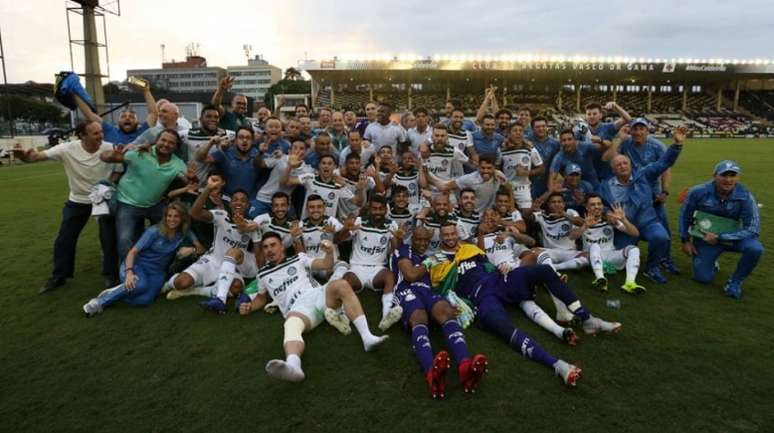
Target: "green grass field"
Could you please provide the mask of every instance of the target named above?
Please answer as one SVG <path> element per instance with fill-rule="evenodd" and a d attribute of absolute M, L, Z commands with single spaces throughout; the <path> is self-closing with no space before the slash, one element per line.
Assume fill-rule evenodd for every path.
<path fill-rule="evenodd" d="M 490 356 L 490 371 L 475 395 L 464 395 L 453 369 L 445 401 L 430 400 L 406 335 L 398 325 L 389 331 L 390 339 L 378 352 L 366 355 L 356 334 L 344 337 L 325 324 L 306 336 L 305 383 L 295 385 L 269 380 L 262 369 L 268 360 L 281 355 L 282 318 L 259 313 L 245 318 L 233 313 L 219 317 L 202 312 L 192 298 L 171 302 L 161 298 L 149 308 L 134 309 L 120 304 L 94 319 L 85 319 L 80 306 L 101 290 L 100 257 L 95 223 L 88 224 L 79 244 L 76 277 L 52 293 L 41 296 L 36 291 L 50 273 L 51 251 L 67 189 L 65 174 L 56 162 L 0 168 L 3 205 L 0 209 L 0 237 L 0 431 L 245 431 L 306 432 L 310 431 L 477 432 L 525 431 L 587 432 L 660 431 L 759 432 L 774 431 L 774 351 L 772 253 L 766 252 L 755 273 L 745 282 L 742 302 L 723 297 L 721 288 L 738 257 L 726 255 L 721 259 L 721 274 L 713 286 L 699 286 L 683 274 L 664 286 L 648 285 L 649 293 L 636 299 L 613 290 L 607 296 L 590 289 L 591 271 L 571 274 L 571 286 L 596 315 L 624 322 L 623 332 L 615 336 L 583 337 L 577 347 L 568 347 L 527 320 L 518 309 L 512 309 L 513 320 L 553 354 L 583 367 L 583 376 L 576 389 L 566 389 L 551 372 L 512 351 L 494 336 L 472 328 L 465 333 L 471 350 Z M 734 158 L 742 164 L 744 182 L 764 205 L 762 242 L 769 247 L 774 239 L 773 222 L 765 212 L 774 207 L 774 140 L 690 140 L 674 171 L 670 216 L 676 229 L 677 194 L 682 188 L 707 180 L 717 159 Z M 379 295 L 367 293 L 360 295 L 375 330 L 379 307 Z M 604 302 L 612 297 L 622 300 L 621 310 L 609 310 Z M 683 271 L 690 269 L 676 242 L 674 252 Z M 552 314 L 552 303 L 541 292 L 538 302 Z M 437 329 L 432 337 L 436 351 L 445 347 Z M 622 282 L 620 273 L 611 283 Z"/>

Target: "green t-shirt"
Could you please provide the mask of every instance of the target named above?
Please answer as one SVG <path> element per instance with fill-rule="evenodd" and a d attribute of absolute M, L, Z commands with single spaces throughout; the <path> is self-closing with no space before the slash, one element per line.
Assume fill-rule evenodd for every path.
<path fill-rule="evenodd" d="M 125 153 L 124 160 L 127 165 L 125 173 L 118 184 L 118 201 L 136 207 L 145 208 L 153 206 L 160 202 L 169 185 L 178 177 L 185 175 L 186 169 L 185 163 L 173 154 L 170 160 L 164 164 L 160 164 L 156 156 L 156 149 L 154 145 L 150 151 L 139 152 L 134 150 Z"/>
<path fill-rule="evenodd" d="M 252 126 L 249 120 L 246 116 L 229 111 L 225 111 L 221 117 L 219 123 L 219 127 L 226 130 L 235 131 L 241 126 L 252 127 Z"/>

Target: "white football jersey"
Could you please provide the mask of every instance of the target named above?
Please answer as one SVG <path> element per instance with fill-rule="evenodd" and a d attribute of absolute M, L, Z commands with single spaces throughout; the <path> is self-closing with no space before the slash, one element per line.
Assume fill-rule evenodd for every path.
<path fill-rule="evenodd" d="M 571 221 L 564 217 L 554 219 L 546 217 L 543 212 L 536 212 L 534 215 L 536 222 L 540 225 L 542 237 L 543 247 L 550 249 L 576 250 L 576 243 L 569 236 L 570 232 L 574 226 Z M 566 213 L 571 216 L 575 217 L 579 214 L 572 209 L 568 209 Z"/>
<path fill-rule="evenodd" d="M 214 232 L 213 243 L 207 254 L 212 256 L 218 260 L 222 260 L 226 253 L 231 248 L 237 248 L 241 250 L 246 254 L 250 253 L 249 248 L 250 241 L 258 242 L 260 238 L 258 231 L 254 231 L 250 233 L 239 233 L 237 226 L 231 219 L 227 211 L 219 209 L 213 209 L 209 211 L 213 217 Z"/>
<path fill-rule="evenodd" d="M 442 221 L 436 218 L 434 214 L 429 215 L 423 224 L 432 234 L 428 247 L 426 255 L 432 255 L 439 251 L 441 243 L 440 233 L 440 229 L 442 225 Z M 453 214 L 449 214 L 446 221 L 457 225 L 457 229 L 459 238 L 462 239 L 466 236 L 466 234 L 459 224 L 457 219 Z"/>
<path fill-rule="evenodd" d="M 505 215 L 501 215 L 501 220 L 503 224 L 508 225 L 523 220 L 522 214 L 519 210 L 515 210 Z"/>
<path fill-rule="evenodd" d="M 257 279 L 257 294 L 266 294 L 276 302 L 284 318 L 302 292 L 306 290 L 313 290 L 321 285 L 311 276 L 311 264 L 314 259 L 302 253 L 292 256 L 286 257 L 282 262 L 275 264 L 268 264 L 259 269 Z"/>
<path fill-rule="evenodd" d="M 447 145 L 441 152 L 432 147 L 430 155 L 424 162 L 428 170 L 428 172 L 443 181 L 448 181 L 453 179 L 453 167 L 454 163 L 467 162 L 468 160 L 467 156 L 462 152 L 449 145 Z"/>
<path fill-rule="evenodd" d="M 420 201 L 420 190 L 419 186 L 418 173 L 417 171 L 413 171 L 410 175 L 405 175 L 398 173 L 395 174 L 392 179 L 392 186 L 398 185 L 406 187 L 408 190 L 408 198 L 410 204 L 418 204 Z"/>
<path fill-rule="evenodd" d="M 530 170 L 535 167 L 539 166 L 543 164 L 542 159 L 536 148 L 527 149 L 523 147 L 518 149 L 502 150 L 501 152 L 503 163 L 503 172 L 508 180 L 514 184 L 521 185 L 531 185 L 529 176 L 518 176 L 516 171 L 517 167 L 522 167 Z"/>
<path fill-rule="evenodd" d="M 306 209 L 306 202 L 309 196 L 315 194 L 320 196 L 323 200 L 325 204 L 325 215 L 336 217 L 340 200 L 351 200 L 354 196 L 351 190 L 342 185 L 332 182 L 325 182 L 310 173 L 299 176 L 299 177 L 306 189 L 306 194 L 303 206 L 302 219 L 307 218 Z"/>
<path fill-rule="evenodd" d="M 357 230 L 352 232 L 352 254 L 350 260 L 351 265 L 381 265 L 386 266 L 391 248 L 392 231 L 399 229 L 397 224 L 387 219 L 379 226 L 374 226 L 368 219 L 364 220 L 358 216 L 355 224 L 361 227 Z"/>
<path fill-rule="evenodd" d="M 321 241 L 326 240 L 333 242 L 334 234 L 344 228 L 340 221 L 333 217 L 325 216 L 319 224 L 314 224 L 308 219 L 304 220 L 302 239 L 307 255 L 313 258 L 320 258 L 326 254 L 320 249 Z M 327 233 L 323 231 L 323 228 L 329 225 L 333 227 L 334 233 Z M 338 248 L 334 243 L 334 261 L 338 256 Z"/>
<path fill-rule="evenodd" d="M 600 222 L 590 227 L 584 232 L 582 237 L 583 243 L 583 250 L 587 252 L 592 244 L 599 244 L 601 251 L 612 251 L 616 250 L 614 243 L 615 230 L 613 226 L 602 219 Z"/>
<path fill-rule="evenodd" d="M 459 239 L 464 240 L 468 240 L 477 236 L 477 230 L 480 223 L 480 216 L 478 212 L 474 211 L 472 215 L 468 217 L 463 216 L 458 208 L 453 211 L 453 217 L 457 219 L 457 224 L 461 229 L 464 234 L 465 235 Z"/>
<path fill-rule="evenodd" d="M 286 221 L 284 224 L 280 224 L 267 213 L 256 216 L 253 220 L 259 225 L 258 234 L 259 240 L 265 233 L 272 232 L 279 234 L 282 240 L 282 243 L 285 248 L 289 248 L 293 245 L 293 240 L 290 233 L 290 222 Z"/>
<path fill-rule="evenodd" d="M 485 251 L 490 262 L 497 266 L 503 263 L 507 264 L 512 268 L 516 268 L 518 265 L 517 258 L 515 254 L 515 250 L 519 244 L 517 244 L 511 236 L 503 236 L 503 242 L 499 243 L 495 241 L 499 233 L 490 233 L 484 236 L 484 241 Z"/>

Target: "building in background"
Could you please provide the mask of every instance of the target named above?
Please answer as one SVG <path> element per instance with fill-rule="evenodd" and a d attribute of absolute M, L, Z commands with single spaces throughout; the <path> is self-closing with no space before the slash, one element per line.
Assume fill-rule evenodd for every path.
<path fill-rule="evenodd" d="M 262 101 L 268 89 L 282 78 L 282 71 L 280 68 L 270 64 L 259 55 L 257 55 L 253 58 L 248 60 L 248 65 L 230 66 L 227 67 L 227 74 L 235 78 L 231 92 L 237 94 L 243 94 L 256 101 Z"/>
<path fill-rule="evenodd" d="M 151 82 L 153 88 L 163 89 L 173 92 L 214 92 L 219 82 L 226 74 L 226 70 L 220 67 L 208 66 L 205 58 L 197 55 L 189 55 L 184 62 L 163 62 L 161 69 L 141 69 L 127 70 L 127 77 L 132 76 L 141 77 Z"/>

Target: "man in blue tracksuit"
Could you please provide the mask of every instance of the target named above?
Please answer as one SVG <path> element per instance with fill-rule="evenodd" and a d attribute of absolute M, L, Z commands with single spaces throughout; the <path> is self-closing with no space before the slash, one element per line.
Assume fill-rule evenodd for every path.
<path fill-rule="evenodd" d="M 714 180 L 691 187 L 680 211 L 679 222 L 680 237 L 683 243 L 682 250 L 692 257 L 694 279 L 705 284 L 711 283 L 717 271 L 716 262 L 721 253 L 728 251 L 739 252 L 741 256 L 736 269 L 726 284 L 724 290 L 727 296 L 739 299 L 742 293 L 741 286 L 742 282 L 755 268 L 764 249 L 758 238 L 760 231 L 760 217 L 757 203 L 752 194 L 742 185 L 738 183 L 741 170 L 737 162 L 726 160 L 718 163 L 714 169 Z M 741 227 L 735 231 L 719 234 L 705 231 L 703 238 L 692 238 L 689 232 L 695 210 L 742 222 Z"/>
<path fill-rule="evenodd" d="M 630 136 L 623 140 L 618 148 L 618 152 L 628 156 L 635 171 L 661 158 L 666 151 L 666 146 L 659 140 L 649 135 L 649 124 L 647 120 L 640 117 L 631 121 L 630 125 L 631 131 Z M 654 209 L 659 220 L 671 237 L 671 231 L 666 210 L 666 202 L 668 198 L 671 181 L 671 170 L 667 169 L 658 179 L 654 181 L 652 186 L 654 194 L 653 201 Z M 679 270 L 674 263 L 671 254 L 671 246 L 661 264 L 672 274 L 679 274 Z"/>
<path fill-rule="evenodd" d="M 607 207 L 617 202 L 623 205 L 627 218 L 636 226 L 640 233 L 639 239 L 628 236 L 622 233 L 618 233 L 615 238 L 615 248 L 622 248 L 628 245 L 635 245 L 640 238 L 648 242 L 648 257 L 644 275 L 657 283 L 662 284 L 666 283 L 666 279 L 659 270 L 659 265 L 669 252 L 670 237 L 666 229 L 660 222 L 653 205 L 653 182 L 675 163 L 682 149 L 682 145 L 687 135 L 687 128 L 681 127 L 674 132 L 674 142 L 660 159 L 637 170 L 633 170 L 631 161 L 626 155 L 618 154 L 611 159 L 610 163 L 614 176 L 599 184 L 599 193 L 605 202 Z"/>

